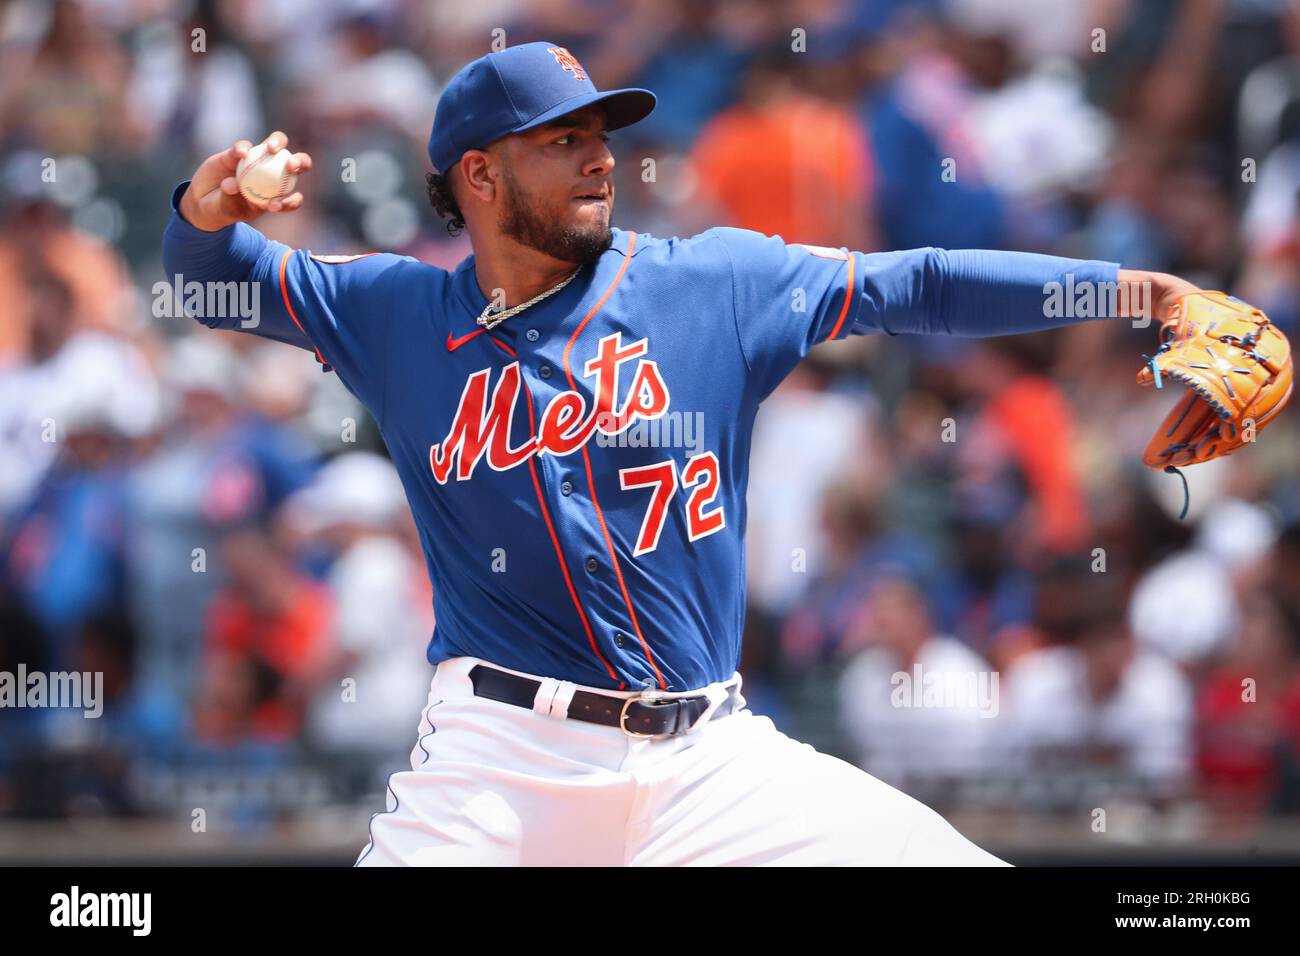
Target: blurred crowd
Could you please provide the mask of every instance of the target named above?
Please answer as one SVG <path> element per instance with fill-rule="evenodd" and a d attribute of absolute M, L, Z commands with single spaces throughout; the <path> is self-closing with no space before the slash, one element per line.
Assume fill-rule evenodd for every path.
<path fill-rule="evenodd" d="M 413 525 L 374 424 L 340 384 L 303 353 L 253 336 L 210 332 L 159 309 L 160 245 L 171 190 L 207 154 L 280 128 L 315 160 L 302 211 L 257 223 L 274 239 L 322 253 L 394 250 L 451 268 L 470 251 L 428 208 L 425 144 L 440 91 L 458 68 L 498 40 L 563 42 L 602 87 L 647 86 L 660 98 L 649 120 L 614 135 L 619 226 L 671 236 L 729 223 L 802 242 L 870 251 L 921 246 L 1018 249 L 1123 262 L 1236 293 L 1300 336 L 1300 8 L 1287 0 L 347 0 L 176 2 L 169 0 L 16 0 L 0 5 L 0 669 L 103 672 L 106 715 L 96 722 L 54 711 L 0 709 L 0 817 L 170 814 L 185 806 L 186 781 L 310 774 L 278 806 L 255 786 L 234 803 L 250 824 L 316 801 L 372 799 L 409 749 L 430 673 L 421 661 L 435 613 Z M 742 671 L 751 704 L 788 732 L 941 806 L 973 804 L 1047 813 L 1079 811 L 1115 798 L 1247 818 L 1300 812 L 1300 426 L 1291 409 L 1237 456 L 1189 469 L 1190 515 L 1177 478 L 1143 469 L 1140 452 L 1173 401 L 1133 381 L 1156 328 L 1090 322 L 1046 335 L 980 340 L 876 336 L 820 348 L 775 392 L 758 418 L 749 489 L 749 613 Z"/>

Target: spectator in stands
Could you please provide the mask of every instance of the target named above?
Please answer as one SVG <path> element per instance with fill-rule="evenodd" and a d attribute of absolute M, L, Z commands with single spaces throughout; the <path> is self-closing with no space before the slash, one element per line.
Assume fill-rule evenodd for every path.
<path fill-rule="evenodd" d="M 311 701 L 308 731 L 317 750 L 387 755 L 408 748 L 411 714 L 420 711 L 428 692 L 432 669 L 420 666 L 434 625 L 432 593 L 417 536 L 396 471 L 389 460 L 372 452 L 347 452 L 325 465 L 310 485 L 290 498 L 285 507 L 287 524 L 333 556 L 324 578 L 335 602 L 333 639 L 319 694 Z"/>
<path fill-rule="evenodd" d="M 1068 800 L 1086 799 L 1092 790 L 1076 784 L 1080 776 L 1107 781 L 1107 787 L 1160 803 L 1184 794 L 1192 771 L 1192 685 L 1176 665 L 1163 656 L 1136 643 L 1124 622 L 1122 596 L 1117 589 L 1095 589 L 1088 618 L 1066 642 L 1025 655 L 1005 676 L 1003 701 L 1006 720 L 998 754 L 1004 771 L 1068 785 L 1074 792 L 1063 796 Z"/>
<path fill-rule="evenodd" d="M 1201 794 L 1215 812 L 1258 814 L 1266 809 L 1279 785 L 1280 766 L 1287 740 L 1288 709 L 1300 691 L 1295 649 L 1277 608 L 1263 597 L 1254 599 L 1243 608 L 1233 645 L 1203 682 L 1197 693 L 1196 767 Z"/>
<path fill-rule="evenodd" d="M 1228 497 L 1210 503 L 1199 523 L 1193 546 L 1172 554 L 1150 567 L 1140 576 L 1128 611 L 1129 625 L 1137 641 L 1193 671 L 1229 648 L 1235 636 L 1243 633 L 1238 596 L 1242 579 L 1272 550 L 1278 531 L 1267 509 Z M 1172 621 L 1167 609 L 1172 606 L 1180 608 L 1177 622 Z"/>
<path fill-rule="evenodd" d="M 748 491 L 749 509 L 746 544 L 749 597 L 759 612 L 783 616 L 802 595 L 810 579 L 837 573 L 836 561 L 853 556 L 827 554 L 827 535 L 837 533 L 835 520 L 818 520 L 819 499 L 828 487 L 848 471 L 879 470 L 885 463 L 877 450 L 877 409 L 869 394 L 831 389 L 836 367 L 813 357 L 799 365 L 766 402 L 754 428 Z"/>
<path fill-rule="evenodd" d="M 870 212 L 872 177 L 866 134 L 851 111 L 807 93 L 801 80 L 803 59 L 785 43 L 776 51 L 752 62 L 745 76 L 739 103 L 715 117 L 701 132 L 692 151 L 691 161 L 702 204 L 715 224 L 734 226 L 783 237 L 786 241 L 870 251 L 877 247 Z"/>
<path fill-rule="evenodd" d="M 312 451 L 297 434 L 246 413 L 241 406 L 240 368 L 218 338 L 207 336 L 181 339 L 168 358 L 167 381 L 177 396 L 176 409 L 156 451 L 133 475 L 131 521 L 128 531 L 130 596 L 140 642 L 137 681 L 142 724 L 167 737 L 183 733 L 185 706 L 196 685 L 201 641 L 210 601 L 224 583 L 225 569 L 221 540 L 229 530 L 264 522 L 289 494 L 308 483 L 313 472 Z"/>
<path fill-rule="evenodd" d="M 888 77 L 865 92 L 859 105 L 873 151 L 877 187 L 875 201 L 885 248 L 911 248 L 932 245 L 948 248 L 1000 248 L 1006 240 L 1008 230 L 1004 198 L 989 184 L 976 149 L 971 123 L 978 82 L 973 66 L 976 49 L 957 30 L 924 21 L 918 26 L 909 26 L 904 41 L 881 50 L 880 57 L 887 65 Z"/>
<path fill-rule="evenodd" d="M 855 760 L 862 768 L 890 784 L 914 792 L 934 793 L 938 787 L 972 779 L 986 771 L 986 748 L 997 723 L 999 689 L 986 661 L 964 644 L 937 631 L 921 590 L 904 576 L 882 576 L 872 585 L 867 598 L 863 631 L 867 645 L 850 660 L 838 687 L 843 726 L 854 745 Z"/>
<path fill-rule="evenodd" d="M 329 654 L 332 602 L 328 589 L 297 571 L 289 554 L 285 553 L 272 536 L 255 528 L 231 532 L 222 543 L 230 582 L 213 599 L 204 624 L 202 678 L 196 698 L 194 724 L 199 739 L 228 745 L 248 740 L 288 741 L 300 735 L 310 701 L 319 691 Z"/>
<path fill-rule="evenodd" d="M 28 153 L 9 174 L 22 181 L 26 192 L 11 196 L 4 209 L 0 233 L 0 314 L 6 317 L 0 324 L 0 369 L 25 360 L 41 361 L 49 356 L 49 341 L 34 342 L 32 337 L 47 334 L 31 328 L 36 309 L 45 307 L 32 300 L 44 290 L 47 276 L 65 285 L 69 296 L 68 334 L 83 329 L 119 332 L 130 327 L 140 300 L 130 283 L 125 261 L 118 251 L 71 225 L 65 212 L 36 189 L 42 175 L 37 156 Z"/>
<path fill-rule="evenodd" d="M 144 148 L 139 123 L 127 100 L 129 61 L 120 38 L 107 29 L 90 4 L 79 0 L 58 0 L 42 8 L 29 6 L 28 13 L 44 14 L 44 22 L 29 36 L 7 38 L 12 42 L 4 55 L 0 99 L 0 128 L 7 148 L 37 144 L 51 155 L 125 152 L 137 155 Z"/>

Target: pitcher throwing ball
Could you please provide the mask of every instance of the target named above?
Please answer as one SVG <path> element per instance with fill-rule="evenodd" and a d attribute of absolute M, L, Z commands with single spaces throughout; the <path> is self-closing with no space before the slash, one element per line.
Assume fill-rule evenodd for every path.
<path fill-rule="evenodd" d="M 259 282 L 262 313 L 251 332 L 310 350 L 374 415 L 400 475 L 420 534 L 436 600 L 437 624 L 426 655 L 435 668 L 410 767 L 390 777 L 386 809 L 374 816 L 359 865 L 735 865 L 758 864 L 999 865 L 931 809 L 838 759 L 789 738 L 746 708 L 738 666 L 745 602 L 743 544 L 750 437 L 759 405 L 815 344 L 859 333 L 979 336 L 1031 332 L 1084 319 L 1044 308 L 1045 288 L 1055 283 L 1121 290 L 1110 319 L 1127 314 L 1128 290 L 1147 282 L 1157 316 L 1193 286 L 1171 276 L 1123 270 L 1111 263 L 1004 252 L 922 249 L 874 254 L 801 245 L 741 229 L 716 227 L 691 238 L 662 238 L 612 227 L 615 161 L 605 134 L 643 119 L 656 105 L 653 93 L 638 89 L 598 92 L 581 64 L 563 47 L 543 42 L 511 47 L 471 62 L 452 80 L 439 102 L 429 143 L 431 200 L 439 213 L 468 229 L 474 252 L 452 272 L 400 255 L 318 256 L 271 241 L 241 220 L 297 209 L 300 192 L 255 207 L 241 194 L 233 175 L 250 142 L 210 157 L 173 194 L 173 215 L 164 238 L 165 268 L 173 282 Z M 660 435 L 691 434 L 690 444 L 620 440 L 649 422 Z M 240 329 L 246 318 L 202 315 L 205 326 Z M 311 158 L 296 152 L 285 171 L 301 178 Z M 661 425 L 688 418 L 703 425 L 699 434 Z M 272 153 L 290 148 L 279 131 L 265 141 Z"/>

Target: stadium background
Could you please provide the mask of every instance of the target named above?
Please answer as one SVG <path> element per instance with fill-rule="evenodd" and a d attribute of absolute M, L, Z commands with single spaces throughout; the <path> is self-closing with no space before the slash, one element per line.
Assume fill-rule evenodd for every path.
<path fill-rule="evenodd" d="M 396 250 L 450 268 L 470 251 L 429 209 L 424 146 L 441 87 L 494 39 L 564 43 L 602 86 L 645 85 L 660 97 L 652 118 L 615 136 L 618 225 L 667 236 L 730 223 L 804 242 L 871 250 L 921 246 L 1013 248 L 1122 261 L 1231 291 L 1263 308 L 1294 337 L 1300 312 L 1300 11 L 1285 0 L 734 0 L 578 0 L 175 2 L 164 0 L 64 0 L 0 4 L 0 669 L 102 672 L 106 707 L 97 721 L 62 710 L 0 710 L 0 862 L 100 860 L 350 862 L 391 771 L 405 763 L 429 675 L 421 654 L 433 619 L 414 530 L 372 421 L 308 355 L 252 336 L 208 332 L 162 309 L 160 247 L 170 191 L 207 153 L 278 128 L 315 159 L 302 212 L 256 223 L 274 238 L 321 253 Z M 1142 469 L 1138 455 L 1173 397 L 1139 392 L 1133 377 L 1155 331 L 1098 323 L 1040 336 L 984 341 L 867 337 L 817 351 L 772 398 L 759 418 L 749 493 L 749 622 L 742 670 L 752 705 L 786 731 L 930 801 L 974 839 L 1016 862 L 1300 861 L 1300 426 L 1292 409 L 1240 455 L 1190 470 L 1192 514 L 1179 523 L 1179 481 Z M 997 675 L 997 716 L 968 707 L 891 707 L 891 677 L 921 668 Z"/>

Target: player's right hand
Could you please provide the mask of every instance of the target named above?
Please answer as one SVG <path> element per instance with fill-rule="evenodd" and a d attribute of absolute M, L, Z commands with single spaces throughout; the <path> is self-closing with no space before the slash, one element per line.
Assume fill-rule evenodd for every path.
<path fill-rule="evenodd" d="M 192 225 L 204 231 L 217 231 L 236 222 L 250 220 L 266 212 L 288 212 L 298 209 L 304 199 L 299 191 L 281 200 L 274 200 L 265 209 L 252 204 L 240 194 L 235 175 L 237 165 L 253 146 L 248 140 L 240 140 L 228 149 L 208 157 L 198 168 L 179 204 L 180 214 Z M 299 175 L 311 169 L 311 158 L 306 152 L 292 154 L 288 164 L 288 171 Z M 264 140 L 272 154 L 288 147 L 288 139 L 285 133 L 277 130 Z"/>

